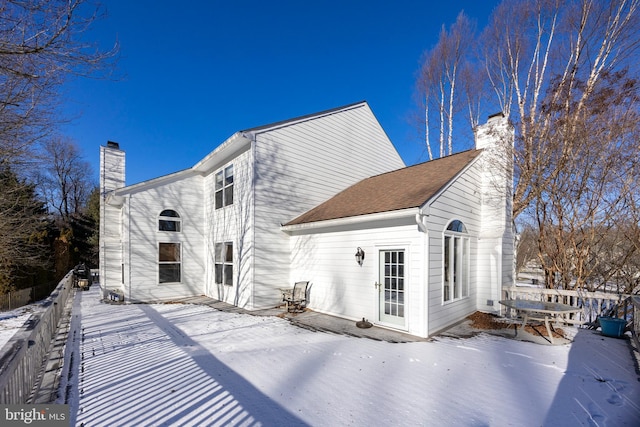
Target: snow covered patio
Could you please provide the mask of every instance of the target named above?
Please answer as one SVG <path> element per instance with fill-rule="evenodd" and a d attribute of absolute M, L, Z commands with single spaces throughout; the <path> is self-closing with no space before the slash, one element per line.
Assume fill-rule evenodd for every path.
<path fill-rule="evenodd" d="M 260 316 L 223 312 L 204 305 L 183 304 L 115 305 L 100 303 L 98 285 L 89 291 L 76 293 L 65 364 L 71 367 L 71 376 L 64 375 L 60 388 L 62 401 L 66 396 L 71 405 L 72 425 L 99 426 L 191 425 L 258 425 L 269 426 L 300 425 L 484 425 L 488 426 L 589 425 L 640 425 L 640 384 L 628 340 L 608 338 L 589 330 L 577 330 L 573 344 L 547 346 L 484 334 L 465 339 L 441 337 L 431 341 L 396 343 L 308 330 L 275 316 Z"/>

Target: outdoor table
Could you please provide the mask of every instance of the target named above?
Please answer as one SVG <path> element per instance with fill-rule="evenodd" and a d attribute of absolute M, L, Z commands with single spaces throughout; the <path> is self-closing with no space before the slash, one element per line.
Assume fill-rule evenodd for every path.
<path fill-rule="evenodd" d="M 523 317 L 522 329 L 526 326 L 527 321 L 531 320 L 544 321 L 549 337 L 550 342 L 554 344 L 551 328 L 549 322 L 551 316 L 557 321 L 557 316 L 563 316 L 570 313 L 582 311 L 581 309 L 570 305 L 559 303 L 538 301 L 517 299 L 518 300 L 502 300 L 498 302 L 503 305 L 522 313 Z M 517 324 L 515 332 L 517 336 Z"/>

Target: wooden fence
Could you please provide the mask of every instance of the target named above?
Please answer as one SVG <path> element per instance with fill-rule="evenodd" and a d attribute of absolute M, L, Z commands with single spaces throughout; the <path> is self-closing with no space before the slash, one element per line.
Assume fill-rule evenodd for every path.
<path fill-rule="evenodd" d="M 9 311 L 26 305 L 32 302 L 46 298 L 53 290 L 56 286 L 55 282 L 52 283 L 44 284 L 28 288 L 10 292 L 0 295 L 0 311 Z"/>
<path fill-rule="evenodd" d="M 636 295 L 630 297 L 631 303 L 633 307 L 633 323 L 632 330 L 635 343 L 635 351 L 640 353 L 640 339 L 637 332 L 640 332 L 640 296 Z"/>
<path fill-rule="evenodd" d="M 73 287 L 73 273 L 69 272 L 59 283 L 49 297 L 42 301 L 42 306 L 46 309 L 34 313 L 27 322 L 0 351 L 0 404 L 21 404 L 28 403 L 42 367 L 51 342 L 57 331 L 57 325 L 64 311 L 65 306 Z"/>

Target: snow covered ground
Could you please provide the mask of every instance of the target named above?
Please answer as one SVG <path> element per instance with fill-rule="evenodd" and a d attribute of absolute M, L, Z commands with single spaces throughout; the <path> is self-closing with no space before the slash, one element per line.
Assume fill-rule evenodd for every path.
<path fill-rule="evenodd" d="M 573 345 L 541 345 L 482 334 L 468 339 L 439 338 L 431 342 L 391 343 L 300 329 L 279 318 L 227 313 L 204 306 L 179 304 L 112 305 L 99 302 L 97 285 L 87 292 L 77 292 L 65 362 L 72 370 L 69 378 L 65 375 L 59 391 L 70 400 L 73 422 L 81 426 L 172 426 L 245 425 L 278 426 L 304 425 L 323 426 L 393 426 L 403 425 L 472 426 L 562 426 L 580 425 L 603 426 L 640 426 L 640 385 L 627 340 L 608 338 L 589 330 L 578 330 Z"/>
<path fill-rule="evenodd" d="M 0 312 L 0 350 L 8 342 L 30 317 L 34 312 L 43 310 L 38 304 L 21 307 L 10 311 Z"/>

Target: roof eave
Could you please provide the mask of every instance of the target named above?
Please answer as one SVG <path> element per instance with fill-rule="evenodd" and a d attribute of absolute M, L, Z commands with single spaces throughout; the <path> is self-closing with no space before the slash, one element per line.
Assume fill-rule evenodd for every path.
<path fill-rule="evenodd" d="M 441 196 L 452 184 L 458 180 L 458 178 L 468 171 L 478 160 L 481 156 L 483 149 L 478 149 L 481 153 L 468 162 L 465 166 L 448 181 L 427 200 L 423 204 L 421 209 L 429 211 L 428 210 L 431 204 Z"/>
<path fill-rule="evenodd" d="M 282 225 L 281 230 L 287 233 L 302 231 L 309 231 L 344 226 L 359 224 L 363 223 L 414 217 L 421 210 L 417 207 L 413 207 L 399 210 L 383 212 L 326 220 L 302 223 L 298 224 Z"/>
<path fill-rule="evenodd" d="M 174 181 L 185 178 L 196 174 L 194 172 L 192 169 L 186 169 L 181 171 L 176 172 L 162 176 L 134 184 L 116 189 L 112 192 L 118 196 L 132 193 L 144 190 L 151 187 L 161 185 L 165 183 Z"/>
<path fill-rule="evenodd" d="M 251 137 L 243 132 L 236 132 L 213 151 L 191 168 L 195 171 L 201 174 L 206 174 L 211 170 L 221 166 L 239 154 L 247 150 L 251 145 L 252 141 Z"/>
<path fill-rule="evenodd" d="M 358 102 L 310 114 L 276 122 L 243 130 L 240 133 L 252 136 L 286 127 L 303 122 L 314 120 L 318 118 L 365 106 L 368 107 L 368 103 L 364 100 Z"/>

